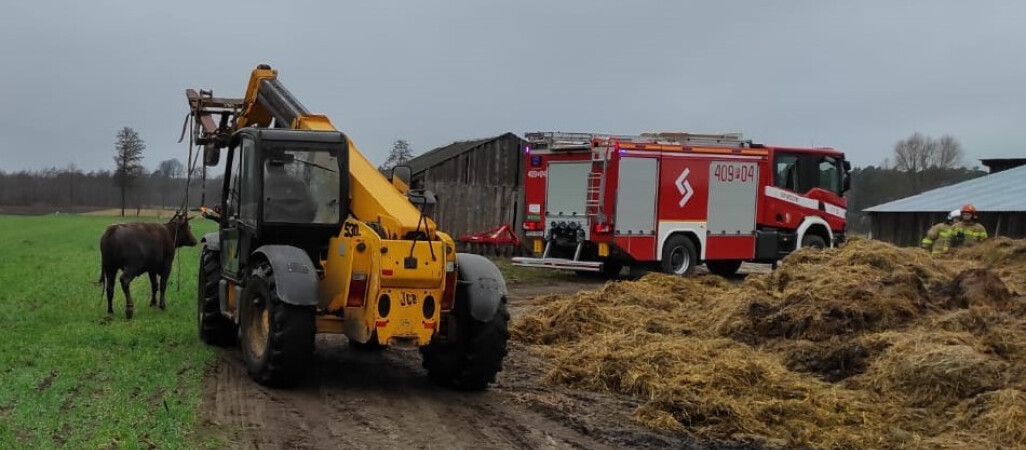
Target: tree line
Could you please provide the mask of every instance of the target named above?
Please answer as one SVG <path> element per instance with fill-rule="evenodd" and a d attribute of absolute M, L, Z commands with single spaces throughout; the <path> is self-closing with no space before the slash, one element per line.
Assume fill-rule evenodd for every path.
<path fill-rule="evenodd" d="M 110 170 L 82 171 L 72 164 L 63 168 L 53 167 L 41 170 L 4 171 L 0 166 L 0 213 L 75 213 L 101 209 L 120 208 L 122 215 L 136 213 L 141 209 L 177 209 L 184 204 L 189 208 L 201 205 L 213 206 L 220 201 L 223 173 L 208 173 L 205 179 L 201 161 L 189 174 L 185 163 L 176 158 L 161 161 L 153 171 L 148 171 L 141 163 L 146 145 L 137 132 L 128 126 L 116 132 L 114 147 L 114 167 Z M 395 140 L 387 161 L 378 169 L 384 172 L 413 158 L 411 147 L 405 139 Z M 186 202 L 186 188 L 189 184 L 188 200 Z"/>
<path fill-rule="evenodd" d="M 854 233 L 867 233 L 870 229 L 869 217 L 861 211 L 867 208 L 985 175 L 988 173 L 978 167 L 965 167 L 964 162 L 964 149 L 956 138 L 946 135 L 936 139 L 919 133 L 914 134 L 895 143 L 891 156 L 878 165 L 853 168 L 851 189 L 846 194 L 848 201 L 847 228 Z"/>
<path fill-rule="evenodd" d="M 51 167 L 43 170 L 7 172 L 0 169 L 0 212 L 32 212 L 36 213 L 79 212 L 100 209 L 120 208 L 122 204 L 122 188 L 119 175 L 113 170 L 82 171 L 72 165 L 64 168 Z M 148 173 L 140 173 L 133 178 L 130 187 L 125 190 L 125 206 L 129 215 L 139 209 L 160 208 L 172 209 L 180 207 L 185 197 L 186 178 L 184 172 L 176 176 L 158 169 Z M 192 181 L 187 206 L 192 207 L 199 206 L 205 195 L 206 203 L 210 206 L 219 201 L 222 179 L 220 175 L 207 179 L 203 189 L 202 173 L 196 173 Z"/>
<path fill-rule="evenodd" d="M 84 172 L 71 165 L 64 168 L 51 167 L 46 170 L 6 172 L 0 167 L 0 213 L 14 211 L 51 212 L 64 211 L 72 212 L 123 207 L 129 211 L 144 208 L 178 208 L 185 198 L 187 176 L 186 165 L 178 159 L 163 160 L 149 173 L 140 163 L 144 146 L 136 133 L 127 128 L 119 131 L 115 146 L 115 169 Z M 957 139 L 946 135 L 938 139 L 917 133 L 895 143 L 891 156 L 878 165 L 853 168 L 851 189 L 845 194 L 848 199 L 848 230 L 857 233 L 867 233 L 871 226 L 863 209 L 937 188 L 985 175 L 987 171 L 963 166 L 964 152 Z M 222 181 L 221 174 L 208 177 L 204 183 L 201 168 L 197 166 L 192 174 L 187 206 L 194 207 L 204 203 L 210 207 L 219 201 Z M 404 164 L 414 156 L 409 144 L 401 139 L 395 142 L 386 163 L 379 167 L 383 172 L 398 164 Z"/>

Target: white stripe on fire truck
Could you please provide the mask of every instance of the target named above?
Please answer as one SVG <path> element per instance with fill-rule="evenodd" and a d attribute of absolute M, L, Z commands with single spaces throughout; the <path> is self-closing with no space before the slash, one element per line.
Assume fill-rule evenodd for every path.
<path fill-rule="evenodd" d="M 840 218 L 846 218 L 846 209 L 835 206 L 824 202 L 824 209 L 827 213 Z"/>
<path fill-rule="evenodd" d="M 695 158 L 708 159 L 723 159 L 746 160 L 759 160 L 764 158 L 763 156 L 741 155 L 710 154 L 694 153 L 680 153 L 664 152 L 642 151 L 621 150 L 621 155 L 632 156 L 660 156 L 666 158 L 689 159 Z"/>
<path fill-rule="evenodd" d="M 819 209 L 820 201 L 806 197 L 772 186 L 766 186 L 764 192 L 769 197 L 775 198 L 810 209 Z M 846 209 L 842 208 L 823 202 L 824 207 L 823 210 L 829 214 L 841 218 L 846 218 Z"/>

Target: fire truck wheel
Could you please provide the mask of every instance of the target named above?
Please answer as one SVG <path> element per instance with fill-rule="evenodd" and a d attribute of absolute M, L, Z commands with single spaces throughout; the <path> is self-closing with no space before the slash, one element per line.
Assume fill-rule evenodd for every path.
<path fill-rule="evenodd" d="M 605 262 L 601 271 L 597 272 L 579 270 L 574 272 L 579 276 L 598 279 L 612 279 L 618 277 L 622 270 L 623 264 L 619 262 Z"/>
<path fill-rule="evenodd" d="M 827 244 L 825 240 L 820 236 L 811 234 L 808 234 L 803 237 L 802 242 L 802 248 L 811 247 L 817 249 L 823 249 L 827 248 Z"/>
<path fill-rule="evenodd" d="M 706 266 L 711 273 L 724 277 L 728 277 L 736 274 L 741 265 L 742 261 L 738 260 L 716 260 L 712 261 L 706 261 Z"/>
<path fill-rule="evenodd" d="M 689 275 L 693 272 L 698 259 L 695 246 L 691 239 L 683 235 L 678 234 L 670 237 L 664 246 L 661 264 L 662 271 L 669 274 L 684 275 Z"/>
<path fill-rule="evenodd" d="M 614 278 L 618 277 L 621 272 L 623 268 L 623 264 L 619 262 L 606 262 L 603 266 L 602 275 L 607 278 Z"/>

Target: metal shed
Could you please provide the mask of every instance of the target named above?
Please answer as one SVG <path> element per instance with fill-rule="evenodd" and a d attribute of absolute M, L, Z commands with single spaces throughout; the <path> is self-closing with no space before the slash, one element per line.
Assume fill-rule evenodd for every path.
<path fill-rule="evenodd" d="M 434 218 L 442 230 L 451 235 L 455 239 L 465 233 L 478 233 L 509 222 L 521 235 L 520 224 L 524 219 L 523 200 L 523 159 L 521 151 L 526 142 L 514 133 L 509 132 L 496 136 L 466 141 L 460 141 L 428 151 L 408 162 L 412 170 L 412 183 L 433 191 L 437 197 L 438 203 L 435 208 Z"/>
<path fill-rule="evenodd" d="M 981 223 L 985 226 L 991 236 L 1006 236 L 1016 238 L 1026 238 L 1026 164 L 1009 168 L 1007 163 L 1002 165 L 1001 169 L 985 176 L 956 184 L 932 190 L 913 196 L 865 209 L 870 214 L 872 237 L 903 246 L 916 246 L 930 226 L 944 220 L 948 212 L 970 202 L 977 208 Z M 1007 162 L 1011 159 L 985 160 Z"/>

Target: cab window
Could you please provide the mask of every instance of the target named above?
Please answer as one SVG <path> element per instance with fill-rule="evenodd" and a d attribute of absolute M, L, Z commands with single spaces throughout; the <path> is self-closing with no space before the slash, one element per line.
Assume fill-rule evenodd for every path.
<path fill-rule="evenodd" d="M 775 175 L 773 184 L 777 187 L 790 190 L 803 195 L 813 189 L 818 188 L 839 194 L 843 193 L 841 161 L 831 156 L 788 153 L 779 153 L 775 156 L 774 169 Z"/>
<path fill-rule="evenodd" d="M 797 191 L 798 175 L 798 156 L 790 154 L 778 154 L 775 163 L 775 179 L 774 186 L 782 188 Z"/>
<path fill-rule="evenodd" d="M 841 193 L 841 172 L 839 166 L 839 162 L 833 157 L 826 156 L 819 158 L 818 171 L 819 169 L 819 183 L 818 187 L 839 194 Z"/>

